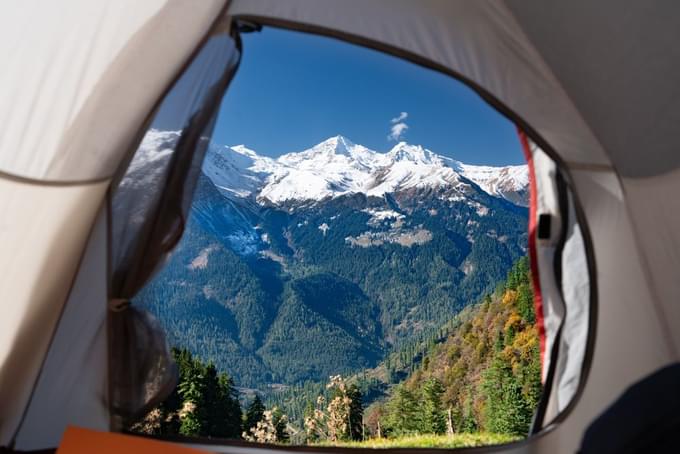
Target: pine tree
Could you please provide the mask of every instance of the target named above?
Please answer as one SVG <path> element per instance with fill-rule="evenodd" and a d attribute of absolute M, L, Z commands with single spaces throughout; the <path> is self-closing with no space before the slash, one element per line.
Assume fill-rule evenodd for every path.
<path fill-rule="evenodd" d="M 214 420 L 211 421 L 211 429 L 208 436 L 236 439 L 241 437 L 242 412 L 235 387 L 232 379 L 225 373 L 219 374 L 217 383 L 218 391 L 215 402 L 212 405 L 214 409 Z M 208 406 L 211 403 L 207 402 Z"/>
<path fill-rule="evenodd" d="M 243 426 L 243 430 L 248 433 L 250 432 L 250 429 L 256 426 L 258 422 L 262 420 L 265 409 L 265 407 L 260 397 L 256 394 L 254 399 L 249 406 L 246 411 L 245 418 Z"/>
<path fill-rule="evenodd" d="M 363 404 L 363 397 L 359 388 L 355 385 L 350 385 L 347 389 L 347 396 L 351 399 L 349 411 L 349 435 L 352 440 L 361 440 L 363 437 L 363 415 L 364 411 Z"/>
<path fill-rule="evenodd" d="M 420 407 L 420 427 L 422 432 L 427 433 L 443 434 L 446 430 L 446 420 L 442 403 L 442 396 L 444 392 L 444 388 L 439 380 L 435 378 L 431 378 L 425 381 L 422 390 L 422 403 Z"/>
<path fill-rule="evenodd" d="M 277 441 L 281 443 L 286 443 L 289 439 L 289 434 L 287 428 L 288 419 L 281 409 L 275 406 L 272 410 L 272 421 L 274 425 L 276 433 Z"/>
<path fill-rule="evenodd" d="M 521 386 L 512 372 L 511 366 L 498 355 L 493 361 L 490 367 L 485 372 L 481 383 L 482 391 L 486 401 L 484 415 L 486 429 L 495 432 L 523 436 L 527 434 L 532 415 L 533 408 L 528 405 L 522 393 Z"/>
<path fill-rule="evenodd" d="M 187 352 L 188 358 L 180 363 L 180 382 L 178 386 L 178 391 L 182 401 L 182 405 L 179 411 L 179 418 L 180 422 L 179 433 L 188 436 L 199 436 L 203 434 L 206 423 L 205 409 L 201 405 L 204 399 L 205 387 L 205 371 L 201 364 L 198 360 L 192 358 Z"/>
<path fill-rule="evenodd" d="M 412 392 L 407 389 L 403 384 L 396 387 L 392 398 L 388 404 L 388 414 L 386 420 L 386 429 L 396 435 L 408 434 L 417 432 L 419 425 L 417 406 L 417 402 Z"/>
<path fill-rule="evenodd" d="M 171 393 L 169 397 L 148 415 L 145 426 L 142 426 L 142 432 L 167 435 L 174 434 L 228 438 L 236 438 L 240 437 L 241 409 L 233 382 L 226 374 L 219 374 L 212 363 L 205 364 L 185 350 L 173 349 L 173 355 L 178 366 L 180 378 L 177 388 Z"/>

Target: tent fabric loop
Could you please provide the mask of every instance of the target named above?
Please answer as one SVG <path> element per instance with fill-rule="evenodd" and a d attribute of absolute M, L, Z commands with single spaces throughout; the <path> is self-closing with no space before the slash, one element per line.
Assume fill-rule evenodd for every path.
<path fill-rule="evenodd" d="M 126 309 L 108 313 L 109 333 L 116 333 L 116 342 L 110 343 L 110 362 L 116 366 L 111 377 L 110 407 L 112 415 L 112 426 L 121 428 L 159 404 L 176 386 L 178 379 L 178 368 L 172 359 L 161 324 L 146 311 L 141 310 L 129 305 Z"/>
<path fill-rule="evenodd" d="M 125 310 L 130 306 L 130 302 L 128 299 L 120 298 L 113 298 L 109 300 L 109 310 L 110 310 L 114 312 L 120 312 Z"/>

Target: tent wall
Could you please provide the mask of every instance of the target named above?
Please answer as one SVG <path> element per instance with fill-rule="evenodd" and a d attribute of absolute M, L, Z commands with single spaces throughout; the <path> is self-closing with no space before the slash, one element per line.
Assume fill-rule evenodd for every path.
<path fill-rule="evenodd" d="M 22 450 L 44 449 L 58 445 L 67 426 L 72 425 L 105 431 L 109 429 L 107 365 L 106 319 L 107 301 L 107 220 L 105 209 L 100 209 L 72 290 L 60 320 L 16 440 L 16 448 Z"/>
<path fill-rule="evenodd" d="M 12 438 L 22 416 L 63 306 L 68 294 L 92 225 L 107 188 L 107 183 L 71 186 L 45 186 L 0 177 L 0 208 L 2 215 L 0 234 L 0 286 L 3 306 L 0 321 L 0 439 L 0 446 L 8 443 Z"/>
<path fill-rule="evenodd" d="M 188 0 L 108 1 L 70 0 L 58 2 L 28 1 L 3 4 L 0 16 L 0 52 L 5 70 L 0 72 L 0 186 L 0 286 L 4 313 L 0 321 L 0 446 L 8 445 L 13 440 L 37 379 L 56 325 L 70 291 L 90 231 L 109 184 L 109 179 L 141 138 L 140 134 L 162 95 L 181 71 L 224 8 L 225 0 L 195 2 Z"/>
<path fill-rule="evenodd" d="M 628 386 L 663 365 L 676 360 L 660 334 L 663 323 L 651 306 L 651 293 L 645 279 L 644 264 L 635 246 L 634 234 L 619 181 L 612 172 L 576 170 L 571 173 L 586 218 L 596 269 L 591 285 L 596 285 L 596 319 L 591 339 L 595 342 L 592 357 L 586 359 L 586 375 L 581 392 L 547 432 L 530 442 L 535 452 L 576 452 L 585 427 L 601 412 Z"/>
<path fill-rule="evenodd" d="M 654 289 L 654 299 L 649 301 L 654 303 L 652 308 L 661 320 L 665 322 L 657 335 L 665 337 L 669 346 L 674 352 L 676 358 L 680 358 L 680 330 L 677 326 L 680 322 L 680 280 L 677 275 L 680 268 L 680 205 L 677 200 L 680 190 L 680 168 L 665 174 L 651 178 L 623 178 L 623 184 L 625 188 L 627 205 L 634 222 L 639 249 L 646 252 L 643 261 L 645 276 Z M 680 156 L 680 149 L 675 153 Z"/>
<path fill-rule="evenodd" d="M 658 175 L 680 167 L 680 135 L 676 132 L 680 121 L 680 48 L 678 44 L 680 37 L 680 2 L 673 0 L 597 0 L 548 1 L 534 0 L 505 0 L 527 38 L 531 41 L 574 104 L 620 174 L 625 177 L 638 177 Z"/>
<path fill-rule="evenodd" d="M 0 132 L 0 171 L 28 178 L 57 181 L 85 181 L 109 177 L 116 171 L 119 161 L 135 143 L 136 135 L 155 104 L 205 35 L 224 5 L 224 0 L 195 1 L 185 0 L 107 0 L 103 1 L 71 0 L 56 2 L 30 0 L 5 4 L 0 19 L 0 53 L 3 57 L 3 66 L 12 70 L 0 72 L 0 117 L 3 127 Z"/>
<path fill-rule="evenodd" d="M 680 212 L 672 199 L 680 190 L 680 135 L 676 133 L 680 118 L 680 35 L 680 2 L 669 0 L 641 1 L 625 0 L 552 2 L 508 0 L 507 4 L 528 38 L 532 41 L 608 155 L 620 179 L 622 194 L 634 233 L 632 241 L 639 251 L 643 275 L 638 278 L 650 286 L 650 295 L 644 302 L 649 311 L 655 312 L 661 323 L 656 335 L 661 337 L 676 359 L 680 353 L 680 331 L 673 328 L 680 320 L 680 282 L 675 271 L 680 267 Z"/>

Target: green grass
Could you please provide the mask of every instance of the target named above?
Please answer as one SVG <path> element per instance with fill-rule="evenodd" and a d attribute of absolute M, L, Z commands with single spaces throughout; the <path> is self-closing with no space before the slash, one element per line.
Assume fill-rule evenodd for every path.
<path fill-rule="evenodd" d="M 332 443 L 326 442 L 318 444 L 324 446 L 330 446 L 360 448 L 374 448 L 378 449 L 395 448 L 449 448 L 472 447 L 508 443 L 522 438 L 510 435 L 490 433 L 461 433 L 449 436 L 447 435 L 435 435 L 431 434 L 423 435 L 414 435 L 395 438 L 387 438 L 373 439 L 362 441 L 351 441 Z"/>

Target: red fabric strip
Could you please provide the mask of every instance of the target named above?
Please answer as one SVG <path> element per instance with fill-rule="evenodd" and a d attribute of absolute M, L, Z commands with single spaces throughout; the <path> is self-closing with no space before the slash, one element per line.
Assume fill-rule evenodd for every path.
<path fill-rule="evenodd" d="M 528 245 L 530 257 L 530 263 L 534 296 L 534 302 L 536 317 L 536 322 L 538 330 L 540 342 L 540 354 L 542 371 L 541 376 L 543 381 L 545 362 L 545 350 L 546 338 L 544 318 L 543 303 L 540 284 L 537 255 L 536 240 L 537 218 L 538 218 L 537 207 L 537 189 L 533 157 L 528 140 L 524 132 L 518 128 L 518 134 L 528 166 L 530 185 L 530 197 L 528 234 Z"/>

